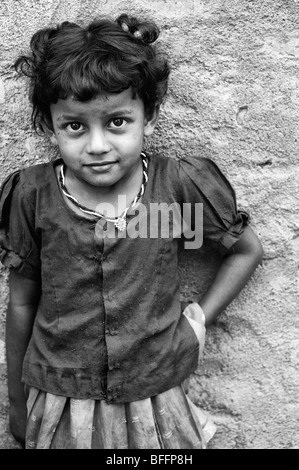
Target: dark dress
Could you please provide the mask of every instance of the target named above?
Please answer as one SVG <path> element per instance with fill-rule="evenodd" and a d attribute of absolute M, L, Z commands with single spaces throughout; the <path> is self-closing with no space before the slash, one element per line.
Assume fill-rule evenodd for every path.
<path fill-rule="evenodd" d="M 12 174 L 3 184 L 0 202 L 0 259 L 5 266 L 16 270 L 23 275 L 41 281 L 41 295 L 31 338 L 24 362 L 23 379 L 26 385 L 49 394 L 76 399 L 103 400 L 107 403 L 120 404 L 145 400 L 178 387 L 197 368 L 198 360 L 199 342 L 188 320 L 181 314 L 178 273 L 178 233 L 173 230 L 161 235 L 161 222 L 157 234 L 150 233 L 152 208 L 159 204 L 169 207 L 173 204 L 182 208 L 186 203 L 192 207 L 187 237 L 196 229 L 204 240 L 214 241 L 226 251 L 239 239 L 248 220 L 247 214 L 237 209 L 234 190 L 213 161 L 201 158 L 175 160 L 153 155 L 149 160 L 148 182 L 141 203 L 146 210 L 147 236 L 136 237 L 119 235 L 113 238 L 104 238 L 97 218 L 92 220 L 73 212 L 63 199 L 54 169 L 61 161 L 35 165 Z M 134 225 L 137 216 L 135 212 L 127 215 L 128 224 Z M 196 218 L 195 204 L 202 208 L 201 217 Z M 169 217 L 170 224 L 174 229 L 174 222 Z"/>

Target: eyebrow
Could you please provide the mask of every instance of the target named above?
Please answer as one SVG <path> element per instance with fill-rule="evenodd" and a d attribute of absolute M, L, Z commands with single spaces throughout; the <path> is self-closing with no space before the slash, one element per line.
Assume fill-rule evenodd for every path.
<path fill-rule="evenodd" d="M 110 112 L 108 111 L 103 113 L 101 117 L 112 117 L 122 115 L 131 115 L 135 112 L 131 109 L 124 108 L 120 108 Z M 75 113 L 63 114 L 57 118 L 58 123 L 59 122 L 71 120 L 74 120 L 82 118 L 82 114 L 83 113 L 79 112 L 78 113 L 74 112 Z"/>
<path fill-rule="evenodd" d="M 120 108 L 115 110 L 114 110 L 110 112 L 104 112 L 103 115 L 106 116 L 111 116 L 123 114 L 130 115 L 132 115 L 134 111 L 132 109 Z"/>

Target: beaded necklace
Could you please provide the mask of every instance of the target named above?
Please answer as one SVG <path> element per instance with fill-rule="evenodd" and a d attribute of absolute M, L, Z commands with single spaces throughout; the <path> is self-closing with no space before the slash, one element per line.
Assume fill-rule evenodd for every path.
<path fill-rule="evenodd" d="M 134 199 L 132 203 L 127 207 L 121 216 L 114 218 L 107 218 L 102 214 L 98 212 L 88 208 L 79 203 L 79 202 L 75 197 L 70 194 L 66 187 L 65 182 L 65 167 L 64 163 L 61 167 L 59 179 L 60 184 L 63 194 L 75 205 L 83 212 L 94 216 L 102 218 L 109 222 L 113 222 L 116 228 L 120 231 L 124 231 L 127 225 L 126 218 L 127 212 L 136 205 L 137 201 L 141 198 L 144 193 L 148 177 L 147 171 L 148 167 L 148 161 L 146 155 L 142 151 L 141 155 L 143 170 L 143 180 L 139 191 L 137 195 Z"/>

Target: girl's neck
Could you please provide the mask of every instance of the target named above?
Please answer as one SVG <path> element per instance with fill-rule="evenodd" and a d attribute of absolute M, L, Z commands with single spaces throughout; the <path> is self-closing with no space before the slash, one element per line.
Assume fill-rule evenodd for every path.
<path fill-rule="evenodd" d="M 105 209 L 107 208 L 107 204 L 113 206 L 112 212 L 105 215 L 108 217 L 116 217 L 121 215 L 134 199 L 138 193 L 143 180 L 142 163 L 140 159 L 135 168 L 134 171 L 128 174 L 114 185 L 108 186 L 103 186 L 99 187 L 86 184 L 79 179 L 66 167 L 65 170 L 65 184 L 70 194 L 76 198 L 81 204 L 95 211 L 102 212 L 101 205 L 104 205 Z M 65 196 L 63 196 L 69 206 L 78 213 L 82 213 L 79 209 L 74 206 Z M 61 167 L 60 164 L 56 169 L 56 175 L 58 179 Z"/>

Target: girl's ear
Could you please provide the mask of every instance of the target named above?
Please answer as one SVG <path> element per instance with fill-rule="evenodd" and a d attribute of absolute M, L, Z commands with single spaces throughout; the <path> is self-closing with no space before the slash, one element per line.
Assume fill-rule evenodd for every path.
<path fill-rule="evenodd" d="M 56 136 L 54 132 L 55 131 L 50 131 L 50 133 L 49 138 L 51 143 L 55 146 L 59 145 L 58 144 Z"/>
<path fill-rule="evenodd" d="M 55 146 L 58 145 L 57 139 L 54 131 L 53 128 L 52 124 L 51 124 L 45 120 L 43 120 L 41 124 L 44 131 L 47 136 L 52 144 Z"/>
<path fill-rule="evenodd" d="M 159 112 L 160 108 L 158 104 L 155 108 L 153 113 L 150 118 L 145 117 L 144 133 L 145 137 L 148 137 L 152 135 L 158 121 L 159 116 Z"/>

